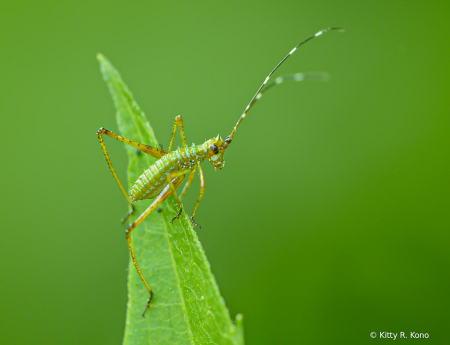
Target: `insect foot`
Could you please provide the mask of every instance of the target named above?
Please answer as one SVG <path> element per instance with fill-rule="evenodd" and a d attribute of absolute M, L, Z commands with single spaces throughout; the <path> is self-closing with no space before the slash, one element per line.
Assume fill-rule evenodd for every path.
<path fill-rule="evenodd" d="M 171 221 L 172 224 L 175 219 L 179 219 L 179 218 L 181 214 L 183 209 L 181 207 L 178 213 Z"/>
<path fill-rule="evenodd" d="M 201 225 L 196 223 L 197 222 L 195 222 L 193 217 L 190 217 L 191 222 L 193 227 L 197 227 L 196 226 L 200 228 L 201 228 Z"/>
<path fill-rule="evenodd" d="M 124 223 L 134 214 L 135 210 L 133 203 L 132 206 L 131 204 L 132 208 L 125 216 L 121 220 L 122 225 Z"/>
<path fill-rule="evenodd" d="M 151 291 L 150 294 L 149 299 L 144 310 L 142 314 L 142 317 L 146 317 L 145 316 L 146 311 L 150 308 L 151 301 L 152 301 L 153 294 Z"/>

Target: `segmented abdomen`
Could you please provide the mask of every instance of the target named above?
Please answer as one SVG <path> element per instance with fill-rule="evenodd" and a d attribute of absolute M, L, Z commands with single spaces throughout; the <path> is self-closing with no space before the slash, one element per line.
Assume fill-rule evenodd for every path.
<path fill-rule="evenodd" d="M 169 173 L 185 170 L 192 170 L 199 161 L 203 161 L 203 156 L 199 155 L 198 147 L 188 147 L 190 148 L 181 149 L 168 153 L 147 169 L 137 180 L 131 189 L 130 196 L 135 200 L 151 199 L 157 197 L 162 191 L 167 184 L 167 177 Z M 184 177 L 179 177 L 176 184 L 178 185 Z"/>

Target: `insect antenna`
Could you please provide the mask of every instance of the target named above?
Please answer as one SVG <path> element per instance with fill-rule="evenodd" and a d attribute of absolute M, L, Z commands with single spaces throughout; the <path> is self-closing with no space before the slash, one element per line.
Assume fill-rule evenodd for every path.
<path fill-rule="evenodd" d="M 266 85 L 272 75 L 286 59 L 290 57 L 300 46 L 316 37 L 321 35 L 326 32 L 333 30 L 337 30 L 343 32 L 345 28 L 339 27 L 330 27 L 320 31 L 301 42 L 292 49 L 276 66 L 269 74 L 264 81 L 245 109 L 243 113 L 239 119 L 232 132 L 225 141 L 225 149 L 231 141 L 232 141 L 236 131 L 242 121 L 246 116 L 248 112 L 256 101 L 259 99 L 262 94 L 262 90 Z M 282 82 L 276 83 L 268 85 L 271 87 Z"/>
<path fill-rule="evenodd" d="M 269 89 L 286 81 L 297 81 L 297 82 L 306 80 L 310 80 L 329 81 L 331 76 L 326 72 L 298 72 L 300 73 L 289 74 L 277 77 L 274 81 L 269 84 L 267 84 L 263 91 L 262 89 L 257 97 L 258 101 Z"/>

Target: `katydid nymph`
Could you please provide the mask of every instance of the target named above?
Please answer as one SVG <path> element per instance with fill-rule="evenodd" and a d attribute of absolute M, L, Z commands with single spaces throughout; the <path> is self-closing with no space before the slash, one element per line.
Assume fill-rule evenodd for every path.
<path fill-rule="evenodd" d="M 167 151 L 160 147 L 151 146 L 128 139 L 114 133 L 102 127 L 98 131 L 98 138 L 108 165 L 113 175 L 132 210 L 122 219 L 123 223 L 134 214 L 134 203 L 139 200 L 150 199 L 155 199 L 149 207 L 133 222 L 126 228 L 126 237 L 133 263 L 149 294 L 149 298 L 143 313 L 143 317 L 150 305 L 153 293 L 142 272 L 136 259 L 131 238 L 131 233 L 149 214 L 158 209 L 161 204 L 169 197 L 173 195 L 179 207 L 179 213 L 170 221 L 172 222 L 180 217 L 183 209 L 181 201 L 192 184 L 196 171 L 199 171 L 200 191 L 194 208 L 190 218 L 193 226 L 200 226 L 193 220 L 205 191 L 205 179 L 202 164 L 207 158 L 216 170 L 222 170 L 225 164 L 224 154 L 232 142 L 239 126 L 256 101 L 260 99 L 264 92 L 286 80 L 298 81 L 311 79 L 322 80 L 327 79 L 327 75 L 323 73 L 297 73 L 276 78 L 273 83 L 267 84 L 272 75 L 286 59 L 292 55 L 300 46 L 312 39 L 319 36 L 328 31 L 335 30 L 344 31 L 338 27 L 331 27 L 320 31 L 304 40 L 292 49 L 276 66 L 268 75 L 247 106 L 230 134 L 223 140 L 219 134 L 201 144 L 188 147 L 184 130 L 182 116 L 177 116 L 174 123 L 170 143 Z M 140 152 L 148 154 L 159 159 L 139 176 L 128 194 L 119 179 L 113 167 L 102 136 L 105 135 L 135 147 Z M 179 129 L 181 138 L 181 148 L 172 151 L 177 128 Z M 188 174 L 189 176 L 181 193 L 177 195 L 177 190 Z"/>

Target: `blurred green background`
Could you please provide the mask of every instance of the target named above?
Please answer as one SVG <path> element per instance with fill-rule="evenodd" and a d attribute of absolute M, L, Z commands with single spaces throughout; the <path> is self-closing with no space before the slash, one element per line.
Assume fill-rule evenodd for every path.
<path fill-rule="evenodd" d="M 101 126 L 116 131 L 114 104 L 100 75 L 95 55 L 100 51 L 115 64 L 149 118 L 161 143 L 167 148 L 175 115 L 183 115 L 188 142 L 200 143 L 219 133 L 225 138 L 262 81 L 279 60 L 301 40 L 328 26 L 345 26 L 346 34 L 331 32 L 307 44 L 284 64 L 278 75 L 303 71 L 328 71 L 331 75 L 331 82 L 286 83 L 266 95 L 248 114 L 226 155 L 226 168 L 218 173 L 205 163 L 207 191 L 195 219 L 203 226 L 198 232 L 231 314 L 244 313 L 246 344 L 365 344 L 381 342 L 369 337 L 370 332 L 428 332 L 427 343 L 446 344 L 450 336 L 448 320 L 450 280 L 449 275 L 450 113 L 449 2 L 403 1 L 261 1 L 191 2 L 11 1 L 2 3 L 0 40 L 1 50 L 1 206 L 2 218 L 0 310 L 1 338 L 4 344 L 120 344 L 123 335 L 126 303 L 126 273 L 129 255 L 120 219 L 128 208 L 106 165 L 95 131 Z M 107 144 L 120 177 L 125 181 L 126 157 L 122 144 L 108 140 Z M 188 195 L 185 207 L 192 211 L 198 187 Z"/>

